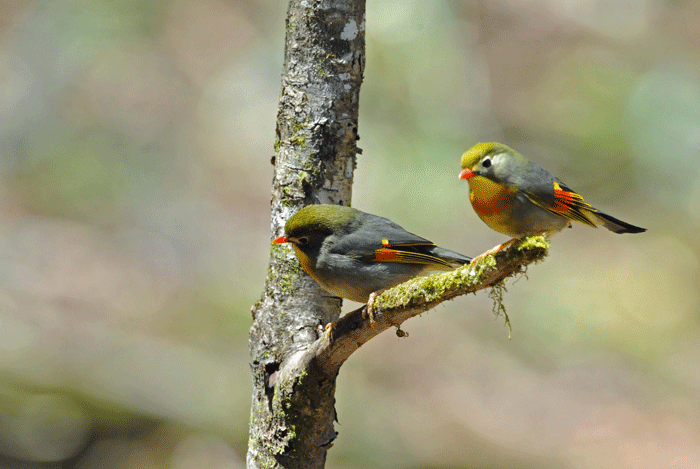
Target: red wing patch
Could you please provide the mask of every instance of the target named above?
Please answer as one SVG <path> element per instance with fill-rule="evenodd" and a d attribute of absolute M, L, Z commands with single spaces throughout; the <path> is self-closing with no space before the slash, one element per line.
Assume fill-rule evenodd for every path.
<path fill-rule="evenodd" d="M 394 262 L 416 264 L 424 264 L 426 265 L 435 264 L 448 267 L 451 267 L 449 263 L 442 259 L 434 256 L 417 252 L 391 249 L 385 248 L 376 249 L 373 261 L 382 262 Z"/>
<path fill-rule="evenodd" d="M 379 261 L 390 262 L 395 260 L 396 258 L 397 251 L 392 249 L 383 248 L 375 250 L 375 261 Z M 385 244 L 385 246 L 387 245 L 389 244 Z"/>
<path fill-rule="evenodd" d="M 584 201 L 582 196 L 565 186 L 561 186 L 558 182 L 554 181 L 554 201 L 552 206 L 546 209 L 551 212 L 558 214 L 575 221 L 592 226 L 597 226 L 584 214 L 587 212 L 596 212 L 598 211 Z"/>
<path fill-rule="evenodd" d="M 554 204 L 551 208 L 556 211 L 561 211 L 565 212 L 570 210 L 572 205 L 577 203 L 585 203 L 583 197 L 576 193 L 575 192 L 563 190 L 558 183 L 555 182 L 554 185 L 555 189 L 554 194 Z"/>

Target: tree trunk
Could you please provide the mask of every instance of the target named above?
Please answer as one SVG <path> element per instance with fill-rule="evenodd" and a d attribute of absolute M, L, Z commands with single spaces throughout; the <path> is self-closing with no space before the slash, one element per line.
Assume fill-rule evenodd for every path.
<path fill-rule="evenodd" d="M 359 93 L 363 75 L 365 52 L 364 34 L 365 0 L 290 0 L 286 23 L 285 57 L 277 122 L 274 164 L 275 174 L 272 186 L 271 229 L 272 238 L 281 233 L 285 221 L 300 208 L 311 203 L 350 205 L 353 174 L 356 164 Z M 301 359 L 312 344 L 322 335 L 324 325 L 339 318 L 341 301 L 325 292 L 301 268 L 288 246 L 275 246 L 271 248 L 269 273 L 261 299 L 252 309 L 253 323 L 250 334 L 250 345 L 253 388 L 247 468 L 321 468 L 325 466 L 326 453 L 336 435 L 333 424 L 335 418 L 334 399 L 337 369 L 329 371 Z"/>

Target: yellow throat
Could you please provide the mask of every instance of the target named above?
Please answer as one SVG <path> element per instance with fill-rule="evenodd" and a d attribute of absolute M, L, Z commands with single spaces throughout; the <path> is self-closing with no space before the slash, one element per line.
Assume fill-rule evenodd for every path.
<path fill-rule="evenodd" d="M 508 221 L 511 213 L 515 205 L 515 195 L 517 191 L 483 176 L 476 175 L 468 179 L 470 190 L 470 201 L 475 211 L 484 222 L 493 229 L 500 232 L 509 232 L 508 225 Z"/>

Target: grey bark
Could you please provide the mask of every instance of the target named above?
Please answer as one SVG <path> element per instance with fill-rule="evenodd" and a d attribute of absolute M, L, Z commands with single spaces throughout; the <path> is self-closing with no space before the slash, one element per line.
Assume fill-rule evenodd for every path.
<path fill-rule="evenodd" d="M 301 207 L 313 203 L 350 205 L 353 174 L 356 165 L 359 94 L 365 59 L 364 28 L 365 0 L 290 0 L 287 14 L 284 65 L 276 133 L 275 175 L 272 183 L 271 231 L 273 237 L 279 235 L 287 218 Z M 333 424 L 335 418 L 334 397 L 337 369 L 327 372 L 320 371 L 311 361 L 300 365 L 297 360 L 322 334 L 324 325 L 339 318 L 341 301 L 325 292 L 302 270 L 290 250 L 285 246 L 271 249 L 269 273 L 261 299 L 251 310 L 254 320 L 250 335 L 251 368 L 253 377 L 253 390 L 247 468 L 323 468 L 327 452 L 336 434 Z"/>

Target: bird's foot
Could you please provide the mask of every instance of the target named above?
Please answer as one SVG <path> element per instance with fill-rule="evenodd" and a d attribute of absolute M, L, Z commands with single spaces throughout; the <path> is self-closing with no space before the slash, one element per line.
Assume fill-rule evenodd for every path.
<path fill-rule="evenodd" d="M 366 305 L 363 309 L 362 314 L 363 318 L 369 318 L 371 327 L 374 329 L 375 322 L 375 318 L 373 308 L 374 310 L 374 304 L 378 296 L 377 292 L 372 292 L 369 296 L 368 301 Z"/>
<path fill-rule="evenodd" d="M 475 261 L 483 259 L 489 256 L 497 253 L 519 240 L 518 238 L 514 238 L 493 248 L 472 259 L 471 263 L 474 263 Z"/>
<path fill-rule="evenodd" d="M 324 331 L 324 336 L 325 338 L 329 343 L 333 341 L 333 335 L 335 331 L 336 325 L 334 322 L 329 322 L 325 327 Z"/>

